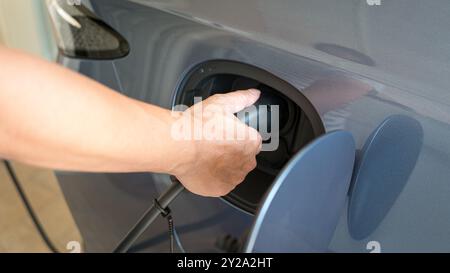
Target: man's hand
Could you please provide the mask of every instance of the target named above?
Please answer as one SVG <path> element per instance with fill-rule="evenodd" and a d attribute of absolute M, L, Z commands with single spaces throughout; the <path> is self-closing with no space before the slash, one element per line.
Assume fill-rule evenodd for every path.
<path fill-rule="evenodd" d="M 173 172 L 186 188 L 193 193 L 205 196 L 222 196 L 227 194 L 243 181 L 247 174 L 257 166 L 255 156 L 260 152 L 262 143 L 260 134 L 254 129 L 245 125 L 233 114 L 251 105 L 257 101 L 261 92 L 251 89 L 246 91 L 237 91 L 225 94 L 217 94 L 200 103 L 196 104 L 181 114 L 177 122 L 190 125 L 190 134 L 186 135 L 191 139 L 181 145 L 180 156 L 188 155 L 186 160 L 175 168 Z"/>

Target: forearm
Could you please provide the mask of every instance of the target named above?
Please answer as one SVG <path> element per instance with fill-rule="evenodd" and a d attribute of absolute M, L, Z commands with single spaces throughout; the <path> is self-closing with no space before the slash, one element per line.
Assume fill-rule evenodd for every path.
<path fill-rule="evenodd" d="M 16 52 L 12 53 L 0 48 L 0 156 L 45 167 L 69 170 L 92 171 L 113 171 L 117 172 L 138 171 L 169 172 L 178 165 L 176 153 L 181 151 L 177 143 L 170 138 L 170 127 L 172 120 L 170 111 L 128 98 L 96 82 L 56 65 Z"/>

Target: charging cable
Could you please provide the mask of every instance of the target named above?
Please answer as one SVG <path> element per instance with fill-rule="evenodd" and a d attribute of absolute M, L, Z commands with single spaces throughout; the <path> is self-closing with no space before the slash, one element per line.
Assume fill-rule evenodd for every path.
<path fill-rule="evenodd" d="M 177 234 L 173 226 L 173 219 L 171 215 L 170 209 L 168 207 L 171 202 L 185 189 L 183 185 L 173 176 L 171 176 L 172 183 L 170 187 L 157 199 L 155 199 L 152 205 L 144 214 L 131 230 L 127 234 L 116 247 L 113 252 L 116 253 L 126 253 L 140 236 L 144 233 L 147 229 L 156 219 L 160 215 L 168 219 L 169 227 L 170 238 L 171 252 L 173 252 L 173 248 L 174 236 L 178 245 L 181 245 Z M 183 251 L 182 248 L 179 250 Z"/>

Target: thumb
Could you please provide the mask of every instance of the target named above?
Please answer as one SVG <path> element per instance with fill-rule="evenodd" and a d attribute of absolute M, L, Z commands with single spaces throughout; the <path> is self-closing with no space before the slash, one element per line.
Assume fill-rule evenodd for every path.
<path fill-rule="evenodd" d="M 205 103 L 211 103 L 217 105 L 223 106 L 225 110 L 231 113 L 236 113 L 242 110 L 247 107 L 252 105 L 259 99 L 260 95 L 260 91 L 256 89 L 250 89 L 246 90 L 241 90 L 212 96 L 208 102 L 209 99 L 205 100 Z"/>

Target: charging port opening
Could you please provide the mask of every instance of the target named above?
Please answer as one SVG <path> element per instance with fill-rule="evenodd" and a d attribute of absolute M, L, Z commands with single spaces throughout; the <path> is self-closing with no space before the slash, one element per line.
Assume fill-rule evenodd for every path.
<path fill-rule="evenodd" d="M 249 173 L 244 181 L 223 199 L 235 206 L 247 212 L 254 214 L 259 206 L 261 200 L 279 172 L 292 156 L 313 139 L 324 133 L 324 127 L 318 114 L 310 103 L 299 90 L 288 83 L 268 72 L 253 66 L 232 61 L 221 61 L 210 61 L 199 65 L 189 72 L 182 82 L 174 100 L 174 104 L 191 106 L 194 102 L 194 97 L 201 97 L 205 99 L 214 94 L 252 88 L 257 88 L 270 99 L 270 105 L 279 105 L 279 143 L 278 148 L 272 151 L 263 151 L 257 155 L 257 167 Z"/>

